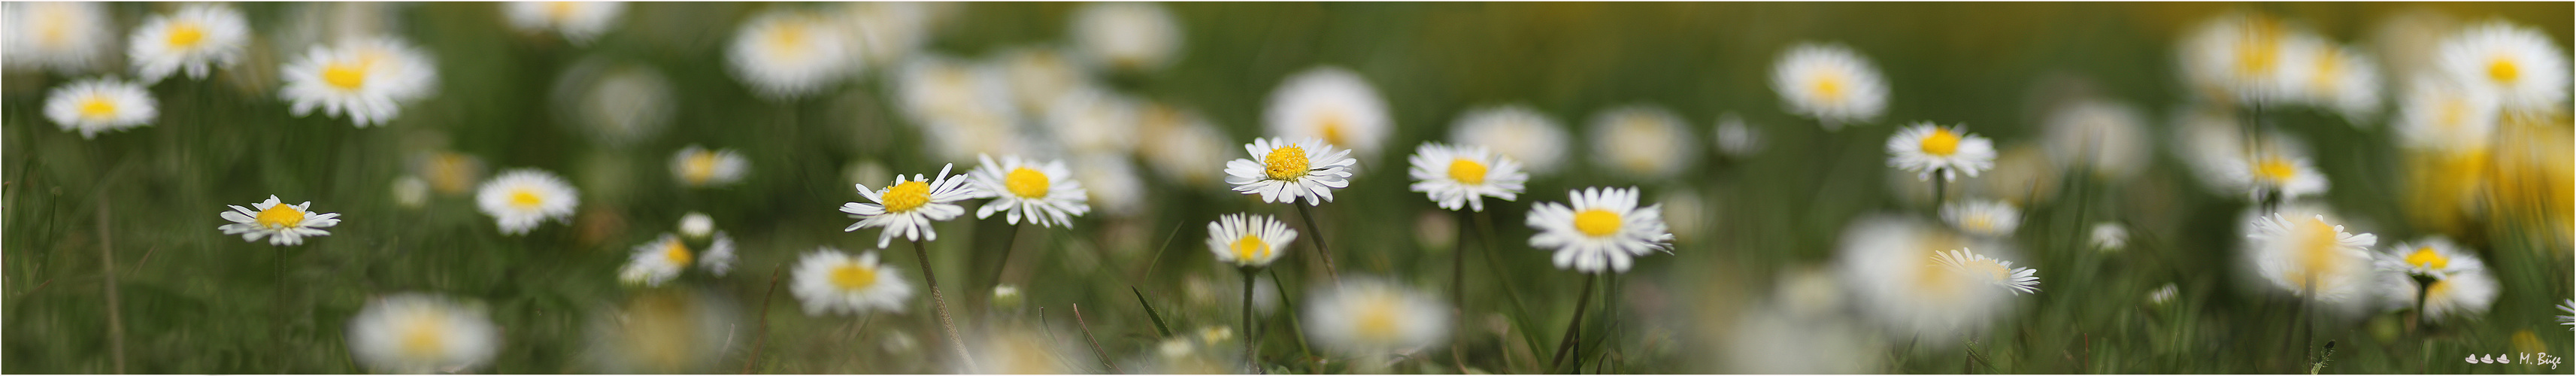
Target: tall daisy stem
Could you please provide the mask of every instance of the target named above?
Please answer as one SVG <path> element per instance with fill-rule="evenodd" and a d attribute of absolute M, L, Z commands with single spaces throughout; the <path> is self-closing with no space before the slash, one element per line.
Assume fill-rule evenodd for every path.
<path fill-rule="evenodd" d="M 1309 232 L 1314 235 L 1308 240 L 1315 246 L 1317 253 L 1322 259 L 1329 276 L 1337 287 L 1341 284 L 1337 268 L 1332 257 L 1332 253 L 1326 244 L 1325 238 L 1309 206 L 1292 203 L 1290 205 L 1296 207 L 1300 214 L 1301 218 L 1306 224 Z"/>
<path fill-rule="evenodd" d="M 926 284 L 931 295 L 941 323 L 949 338 L 952 349 L 962 364 L 967 364 L 971 368 L 975 363 L 963 345 L 962 338 L 955 326 L 948 307 L 938 287 L 933 269 L 929 263 L 926 249 L 922 241 L 914 240 L 912 242 L 916 251 L 916 255 Z"/>
<path fill-rule="evenodd" d="M 1934 189 L 1933 205 L 1930 207 L 1936 219 L 1939 217 L 1939 212 L 1946 203 L 1947 194 L 1946 194 L 1949 181 L 1946 169 L 1937 169 L 1934 171 L 1935 179 L 1933 179 Z"/>
<path fill-rule="evenodd" d="M 1244 352 L 1244 360 L 1251 373 L 1262 373 L 1257 356 L 1257 348 L 1261 331 L 1254 328 L 1254 289 L 1257 272 L 1255 267 L 1242 267 L 1237 269 L 1242 273 L 1242 327 L 1245 333 Z"/>
<path fill-rule="evenodd" d="M 1580 328 L 1596 283 L 1600 277 L 1596 274 L 1587 274 L 1580 296 L 1577 300 L 1577 308 L 1572 319 L 1567 326 L 1565 334 L 1552 358 L 1549 369 L 1554 370 L 1561 366 L 1568 357 L 1569 351 L 1579 344 Z"/>

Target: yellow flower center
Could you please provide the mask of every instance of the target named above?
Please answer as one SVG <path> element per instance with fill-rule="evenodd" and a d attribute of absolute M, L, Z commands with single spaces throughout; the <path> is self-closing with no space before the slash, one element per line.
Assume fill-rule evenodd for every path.
<path fill-rule="evenodd" d="M 1842 76 L 1838 74 L 1828 73 L 1817 76 L 1812 83 L 1814 93 L 1818 100 L 1830 102 L 1838 101 L 1844 97 L 1844 81 Z"/>
<path fill-rule="evenodd" d="M 413 359 L 435 359 L 442 358 L 446 342 L 443 315 L 434 313 L 413 318 L 413 321 L 407 323 L 400 334 L 399 352 Z"/>
<path fill-rule="evenodd" d="M 168 32 L 167 41 L 169 46 L 184 48 L 193 47 L 203 40 L 205 33 L 203 29 L 194 23 L 182 22 L 173 24 Z"/>
<path fill-rule="evenodd" d="M 800 21 L 790 21 L 777 28 L 770 37 L 770 42 L 775 49 L 791 56 L 802 56 L 806 50 L 806 25 Z"/>
<path fill-rule="evenodd" d="M 1347 145 L 1343 128 L 1346 126 L 1346 122 L 1342 117 L 1337 114 L 1328 114 L 1321 119 L 1320 130 L 1319 132 L 1322 139 L 1328 143 L 1338 145 Z"/>
<path fill-rule="evenodd" d="M 2488 73 L 2491 79 L 2498 83 L 2510 83 L 2516 80 L 2519 76 L 2519 67 L 2510 59 L 2499 57 L 2491 61 L 2488 67 Z"/>
<path fill-rule="evenodd" d="M 2326 52 L 2326 56 L 2319 58 L 2310 82 L 2311 87 L 2321 92 L 2330 92 L 2335 91 L 2344 61 L 2341 55 Z"/>
<path fill-rule="evenodd" d="M 255 219 L 258 225 L 269 228 L 284 228 L 298 226 L 307 214 L 289 205 L 281 203 L 259 212 Z"/>
<path fill-rule="evenodd" d="M 2441 269 L 2447 267 L 2448 259 L 2436 251 L 2431 247 L 2423 247 L 2403 259 L 2406 265 L 2415 266 L 2421 266 L 2433 269 Z"/>
<path fill-rule="evenodd" d="M 687 265 L 692 261 L 693 255 L 691 251 L 681 242 L 676 240 L 666 241 L 663 251 L 664 258 L 674 265 Z"/>
<path fill-rule="evenodd" d="M 442 192 L 453 193 L 463 192 L 473 184 L 472 160 L 462 154 L 450 152 L 438 152 L 431 159 L 428 175 L 429 181 L 433 187 Z"/>
<path fill-rule="evenodd" d="M 549 2 L 546 9 L 549 17 L 557 22 L 564 22 L 570 18 L 577 3 L 568 1 L 559 1 L 557 2 Z"/>
<path fill-rule="evenodd" d="M 1962 225 L 1970 230 L 1980 232 L 1988 232 L 1996 228 L 1990 215 L 1970 215 L 1962 220 Z"/>
<path fill-rule="evenodd" d="M 689 156 L 684 163 L 684 178 L 693 183 L 704 183 L 712 179 L 715 174 L 718 159 L 717 154 L 712 152 L 700 151 Z"/>
<path fill-rule="evenodd" d="M 366 72 L 369 64 L 362 62 L 334 62 L 325 66 L 322 73 L 324 82 L 340 89 L 347 90 L 355 90 L 361 88 L 366 82 Z"/>
<path fill-rule="evenodd" d="M 878 276 L 877 270 L 873 267 L 860 264 L 854 262 L 844 264 L 834 268 L 829 277 L 830 281 L 834 286 L 846 291 L 865 289 L 872 286 L 877 282 Z"/>
<path fill-rule="evenodd" d="M 1391 343 L 1397 340 L 1400 333 L 1398 314 L 1396 307 L 1397 303 L 1392 297 L 1370 297 L 1355 314 L 1354 330 L 1359 336 L 1371 342 L 1384 343 Z"/>
<path fill-rule="evenodd" d="M 80 112 L 84 117 L 95 118 L 105 118 L 115 115 L 117 108 L 115 102 L 103 96 L 93 96 L 82 102 L 84 103 L 80 107 Z"/>
<path fill-rule="evenodd" d="M 2277 183 L 2286 182 L 2296 176 L 2295 166 L 2288 160 L 2281 158 L 2274 157 L 2264 159 L 2258 162 L 2255 170 L 2258 178 Z"/>
<path fill-rule="evenodd" d="M 1461 158 L 1453 160 L 1448 170 L 1449 177 L 1458 182 L 1465 184 L 1482 184 L 1487 174 L 1487 166 L 1470 159 Z"/>
<path fill-rule="evenodd" d="M 1621 229 L 1623 223 L 1620 215 L 1603 209 L 1589 209 L 1575 214 L 1574 225 L 1577 230 L 1587 235 L 1595 237 L 1602 237 L 1614 234 Z"/>
<path fill-rule="evenodd" d="M 2320 290 L 2323 286 L 2312 286 L 2311 283 L 2340 272 L 2342 264 L 2337 262 L 2336 248 L 2339 244 L 2338 233 L 2333 226 L 2319 219 L 2309 218 L 2302 228 L 2294 230 L 2293 236 L 2300 236 L 2301 246 L 2297 251 L 2302 268 L 2289 274 L 2294 285 L 2309 290 Z"/>
<path fill-rule="evenodd" d="M 1026 198 L 1044 198 L 1048 193 L 1051 186 L 1049 177 L 1043 173 L 1027 167 L 1021 167 L 1015 169 L 1007 175 L 1004 182 L 1007 189 L 1013 194 Z"/>
<path fill-rule="evenodd" d="M 928 203 L 929 199 L 929 186 L 926 182 L 916 181 L 898 183 L 890 188 L 882 195 L 884 207 L 887 213 L 899 213 L 912 211 Z"/>
<path fill-rule="evenodd" d="M 1268 244 L 1256 235 L 1247 234 L 1239 238 L 1231 245 L 1237 261 L 1241 263 L 1248 263 L 1268 257 L 1272 251 Z"/>
<path fill-rule="evenodd" d="M 1306 175 L 1310 168 L 1310 164 L 1305 150 L 1298 146 L 1290 145 L 1276 148 L 1263 158 L 1267 175 L 1270 179 L 1279 180 L 1292 180 Z"/>
<path fill-rule="evenodd" d="M 1935 127 L 1931 133 L 1919 141 L 1919 147 L 1923 153 L 1935 156 L 1948 156 L 1955 153 L 1961 140 L 1959 135 L 1947 129 Z"/>
<path fill-rule="evenodd" d="M 534 209 L 543 203 L 545 200 L 532 189 L 526 188 L 517 188 L 510 193 L 509 198 L 509 204 L 515 207 L 523 209 Z"/>
<path fill-rule="evenodd" d="M 2279 47 L 2278 25 L 2267 19 L 2257 19 L 2240 42 L 2236 45 L 2237 65 L 2240 75 L 2253 76 L 2266 74 L 2272 70 L 2278 59 Z"/>

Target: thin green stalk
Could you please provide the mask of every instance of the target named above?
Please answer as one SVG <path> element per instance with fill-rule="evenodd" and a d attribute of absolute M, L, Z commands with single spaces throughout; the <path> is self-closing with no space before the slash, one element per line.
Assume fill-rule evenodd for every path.
<path fill-rule="evenodd" d="M 1337 268 L 1333 260 L 1331 252 L 1326 244 L 1325 238 L 1311 211 L 1310 206 L 1291 203 L 1299 212 L 1302 219 L 1306 224 L 1309 232 L 1312 236 L 1308 241 L 1316 247 L 1316 252 L 1322 259 L 1329 276 L 1337 287 L 1341 284 Z"/>
<path fill-rule="evenodd" d="M 1259 330 L 1254 329 L 1254 282 L 1257 277 L 1257 267 L 1239 267 L 1242 277 L 1242 293 L 1241 298 L 1242 326 L 1245 331 L 1244 354 L 1244 360 L 1251 373 L 1261 373 L 1262 369 L 1257 357 Z"/>
<path fill-rule="evenodd" d="M 1596 283 L 1600 277 L 1596 274 L 1587 274 L 1582 289 L 1582 293 L 1576 301 L 1577 309 L 1567 327 L 1566 332 L 1552 358 L 1549 370 L 1555 370 L 1561 366 L 1572 348 L 1579 344 L 1580 329 L 1583 317 L 1589 306 L 1589 301 Z"/>
<path fill-rule="evenodd" d="M 913 243 L 926 286 L 931 294 L 939 319 L 949 338 L 952 349 L 962 364 L 966 364 L 970 370 L 974 362 L 964 345 L 962 338 L 955 326 L 948 307 L 938 287 L 933 269 L 929 261 L 924 242 L 915 239 Z"/>
<path fill-rule="evenodd" d="M 1285 283 L 1280 277 L 1276 269 L 1267 269 L 1268 274 L 1274 281 L 1274 290 L 1279 296 L 1283 312 L 1296 312 L 1295 301 L 1284 287 Z M 1312 358 L 1313 354 L 1303 335 L 1291 336 L 1296 342 L 1303 357 Z M 1291 333 L 1302 333 L 1302 327 L 1297 316 L 1293 314 L 1288 315 Z"/>

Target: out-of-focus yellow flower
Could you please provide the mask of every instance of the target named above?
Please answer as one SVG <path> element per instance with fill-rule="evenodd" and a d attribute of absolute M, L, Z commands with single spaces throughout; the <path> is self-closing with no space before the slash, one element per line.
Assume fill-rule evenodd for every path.
<path fill-rule="evenodd" d="M 2498 209 L 2491 212 L 2490 222 L 2498 225 L 2498 230 L 2520 228 L 2526 231 L 2503 231 L 2507 234 L 2519 233 L 2546 237 L 2541 240 L 2563 253 L 2569 244 L 2576 243 L 2576 231 L 2571 231 L 2571 226 L 2576 226 L 2576 217 L 2571 217 L 2571 207 L 2576 207 L 2576 161 L 2570 157 L 2576 150 L 2576 141 L 2571 141 L 2570 119 L 2563 113 L 2542 117 L 2510 116 L 2499 128 L 2500 143 L 2493 158 L 2493 173 L 2489 175 L 2493 205 Z"/>

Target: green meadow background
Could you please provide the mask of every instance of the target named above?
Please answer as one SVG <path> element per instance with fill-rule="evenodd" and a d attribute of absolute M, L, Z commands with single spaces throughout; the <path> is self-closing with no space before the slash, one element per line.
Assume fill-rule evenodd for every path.
<path fill-rule="evenodd" d="M 2297 20 L 2340 42 L 2360 44 L 2378 21 L 2401 12 L 2440 12 L 2462 21 L 2499 17 L 2544 31 L 2563 49 L 2571 39 L 2570 3 L 2541 3 L 2077 3 L 1352 3 L 1168 4 L 1187 40 L 1175 65 L 1153 73 L 1100 76 L 1118 91 L 1202 113 L 1238 143 L 1258 134 L 1265 97 L 1287 75 L 1322 64 L 1345 66 L 1368 78 L 1386 99 L 1396 125 L 1380 158 L 1361 160 L 1362 175 L 1316 212 L 1343 274 L 1377 275 L 1446 295 L 1451 257 L 1468 257 L 1458 356 L 1397 361 L 1398 373 L 1542 373 L 1583 285 L 1581 275 L 1553 268 L 1521 222 L 1531 205 L 1586 186 L 1641 186 L 1650 200 L 1672 191 L 1700 195 L 1706 216 L 1669 254 L 1648 255 L 1602 294 L 1614 305 L 1588 314 L 1582 373 L 1724 373 L 1714 342 L 1787 271 L 1828 265 L 1843 227 L 1859 215 L 1922 212 L 1892 196 L 1881 146 L 1898 122 L 1959 123 L 2006 146 L 2038 139 L 2050 99 L 2076 91 L 2132 103 L 2147 115 L 2154 160 L 2139 178 L 2120 187 L 2067 178 L 2056 199 L 2029 205 L 2014 242 L 2045 284 L 1971 346 L 1891 348 L 1836 356 L 1878 359 L 1888 373 L 2304 373 L 2293 303 L 2243 285 L 2234 248 L 2243 199 L 2202 190 L 2166 136 L 2187 92 L 2175 71 L 2173 42 L 2193 24 L 2239 7 Z M 395 31 L 438 59 L 439 91 L 384 127 L 353 128 L 346 119 L 292 116 L 273 90 L 280 53 L 257 47 L 244 65 L 202 82 L 175 78 L 150 87 L 162 114 L 151 126 L 85 140 L 43 118 L 44 92 L 80 76 L 11 70 L 0 84 L 0 312 L 0 370 L 9 373 L 360 373 L 345 344 L 347 322 L 371 297 L 412 290 L 484 302 L 506 338 L 488 373 L 599 372 L 584 356 L 594 316 L 637 300 L 676 294 L 736 315 L 711 364 L 688 372 L 841 373 L 943 372 L 944 341 L 924 290 L 901 315 L 807 317 L 791 294 L 770 287 L 797 255 L 819 246 L 872 250 L 877 229 L 847 233 L 840 203 L 861 200 L 842 171 L 865 159 L 906 175 L 938 171 L 887 90 L 884 65 L 802 101 L 763 101 L 726 71 L 722 50 L 738 24 L 763 8 L 817 6 L 791 3 L 635 3 L 603 38 L 583 47 L 509 28 L 496 3 L 398 4 Z M 1204 247 L 1206 223 L 1225 213 L 1298 214 L 1227 190 L 1170 184 L 1139 163 L 1147 208 L 1133 218 L 1082 217 L 1072 229 L 1015 229 L 1000 219 L 944 221 L 928 253 L 961 326 L 1034 325 L 1069 340 L 1084 328 L 1118 362 L 1155 352 L 1158 319 L 1177 334 L 1236 324 L 1235 271 L 1218 266 Z M 1446 213 L 1406 187 L 1401 158 L 1473 106 L 1524 102 L 1567 124 L 1579 139 L 1591 113 L 1632 102 L 1663 105 L 1690 122 L 1702 159 L 1674 181 L 1636 181 L 1583 167 L 1589 144 L 1570 139 L 1568 169 L 1533 180 L 1520 202 L 1490 202 L 1493 241 L 1467 230 L 1453 242 L 1425 241 L 1416 219 Z M 2409 329 L 2399 313 L 2316 324 L 2315 343 L 2338 343 L 2325 373 L 2565 373 L 2545 367 L 2463 363 L 2465 354 L 2518 352 L 2511 333 L 2532 330 L 2550 355 L 2569 358 L 2572 340 L 2551 306 L 2572 295 L 2568 245 L 2471 240 L 2501 283 L 2492 311 L 2469 323 Z M 580 189 L 580 212 L 569 225 L 550 222 L 523 236 L 503 236 L 467 195 L 433 195 L 424 209 L 396 206 L 390 186 L 420 151 L 451 150 L 481 158 L 489 172 L 528 166 L 559 173 Z M 2357 127 L 2315 110 L 2277 113 L 2282 129 L 2307 141 L 2333 185 L 2322 201 L 2389 243 L 2433 233 L 2405 223 L 2389 108 Z M 1829 133 L 1786 113 L 1767 82 L 1771 63 L 1791 42 L 1840 41 L 1871 58 L 1888 78 L 1893 94 L 1882 120 Z M 606 145 L 559 117 L 548 96 L 557 77 L 589 57 L 651 64 L 669 77 L 677 102 L 671 128 L 629 146 Z M 707 213 L 740 243 L 740 263 L 724 278 L 693 274 L 667 290 L 620 286 L 614 275 L 633 247 L 669 231 L 690 210 Z M 1064 45 L 1072 3 L 969 3 L 933 30 L 927 50 L 976 60 L 1015 46 Z M 217 212 L 274 196 L 344 215 L 332 235 L 281 248 L 221 234 Z M 753 169 L 744 183 L 712 190 L 673 185 L 666 162 L 688 144 L 741 150 Z M 1349 372 L 1349 361 L 1302 350 L 1289 315 L 1267 315 L 1261 349 L 1274 373 Z M 1715 119 L 1732 111 L 1765 133 L 1769 151 L 1747 158 L 1721 158 L 1706 144 Z M 1323 274 L 1300 244 L 1278 272 L 1292 307 Z M 2092 222 L 2126 222 L 2133 237 L 2126 252 L 2101 254 L 2083 246 Z M 240 3 L 259 39 L 303 3 Z M 119 38 L 167 3 L 111 3 Z M 899 244 L 882 257 L 921 288 L 913 253 Z M 1065 347 L 1066 366 L 1101 373 L 1089 348 Z M 2145 304 L 2148 291 L 2171 282 L 2182 292 L 2172 305 Z M 990 302 L 996 282 L 1020 287 L 1018 305 Z"/>

